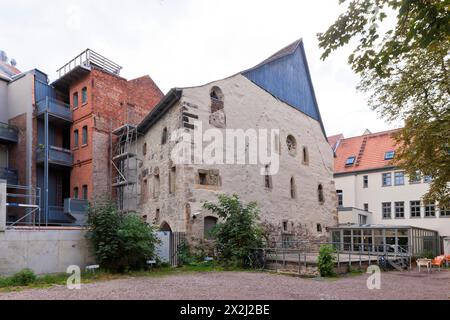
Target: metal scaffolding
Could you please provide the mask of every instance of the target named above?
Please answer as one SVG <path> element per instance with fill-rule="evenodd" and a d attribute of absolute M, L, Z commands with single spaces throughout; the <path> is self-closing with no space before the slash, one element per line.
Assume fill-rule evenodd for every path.
<path fill-rule="evenodd" d="M 130 124 L 124 124 L 111 132 L 111 148 L 112 152 L 111 159 L 111 166 L 113 171 L 112 176 L 112 183 L 111 185 L 115 192 L 118 207 L 123 213 L 136 212 L 137 210 L 139 196 L 138 183 L 138 167 L 139 163 L 137 145 L 138 131 L 136 125 Z"/>

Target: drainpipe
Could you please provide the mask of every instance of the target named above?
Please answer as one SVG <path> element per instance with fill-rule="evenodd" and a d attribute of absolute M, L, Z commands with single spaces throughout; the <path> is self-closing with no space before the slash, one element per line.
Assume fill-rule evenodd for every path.
<path fill-rule="evenodd" d="M 44 115 L 45 117 L 45 121 L 44 119 L 45 125 L 44 131 L 45 133 L 45 141 L 44 152 L 45 156 L 44 161 L 44 204 L 45 224 L 47 227 L 48 223 L 48 193 L 49 189 L 48 185 L 49 175 L 49 121 L 48 117 L 49 99 L 47 95 L 46 100 L 46 107 Z"/>

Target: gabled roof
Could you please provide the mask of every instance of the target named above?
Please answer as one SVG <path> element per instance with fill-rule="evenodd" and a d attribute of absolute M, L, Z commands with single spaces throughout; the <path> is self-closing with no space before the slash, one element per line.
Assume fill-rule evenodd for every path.
<path fill-rule="evenodd" d="M 299 39 L 276 53 L 256 66 L 248 70 L 241 72 L 245 77 L 278 99 L 302 112 L 312 118 L 320 122 L 324 135 L 326 136 L 316 98 L 304 49 L 303 40 Z"/>
<path fill-rule="evenodd" d="M 359 136 L 345 139 L 341 139 L 336 151 L 335 166 L 335 174 L 340 174 L 379 169 L 385 168 L 393 166 L 391 160 L 385 160 L 385 153 L 391 151 L 397 151 L 398 146 L 391 134 L 398 132 L 400 129 L 393 130 Z M 355 157 L 355 163 L 351 166 L 346 166 L 347 159 L 351 157 Z"/>
<path fill-rule="evenodd" d="M 327 138 L 329 143 L 333 150 L 334 151 L 336 151 L 337 148 L 340 141 L 340 140 L 344 139 L 344 135 L 343 134 L 339 134 Z"/>

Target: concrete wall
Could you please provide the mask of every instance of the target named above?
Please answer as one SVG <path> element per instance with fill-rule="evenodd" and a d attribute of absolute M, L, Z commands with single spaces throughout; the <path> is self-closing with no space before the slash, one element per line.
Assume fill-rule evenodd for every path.
<path fill-rule="evenodd" d="M 30 268 L 37 274 L 55 273 L 66 272 L 67 267 L 71 265 L 77 265 L 83 269 L 86 265 L 94 263 L 95 260 L 88 242 L 85 238 L 85 231 L 80 229 L 74 229 L 72 230 L 8 230 L 4 232 L 0 232 L 0 275 L 5 275 L 12 274 L 26 268 Z"/>
<path fill-rule="evenodd" d="M 410 211 L 410 201 L 420 201 L 428 190 L 430 184 L 422 182 L 417 184 L 410 184 L 408 176 L 405 176 L 405 185 L 394 186 L 394 176 L 395 170 L 388 170 L 379 172 L 365 173 L 335 177 L 336 190 L 343 190 L 343 206 L 363 209 L 365 204 L 369 204 L 369 211 L 372 212 L 369 223 L 373 224 L 396 225 L 407 225 L 439 231 L 440 236 L 450 236 L 450 217 L 442 217 L 436 205 L 436 217 L 432 218 L 425 218 L 424 205 L 422 200 L 421 218 L 411 218 Z M 383 219 L 382 210 L 382 202 L 392 202 L 392 212 L 391 219 Z M 405 218 L 395 218 L 395 202 L 401 202 L 405 202 Z M 382 187 L 382 173 L 392 173 L 392 186 Z M 369 179 L 369 184 L 368 188 L 363 188 L 363 178 L 366 174 Z"/>
<path fill-rule="evenodd" d="M 138 148 L 139 156 L 143 163 L 140 169 L 141 183 L 141 213 L 147 216 L 149 221 L 159 225 L 166 221 L 174 231 L 186 232 L 194 238 L 203 238 L 203 220 L 212 214 L 202 208 L 202 201 L 216 201 L 218 194 L 238 194 L 244 202 L 256 201 L 261 209 L 261 222 L 274 240 L 281 240 L 283 222 L 287 222 L 288 228 L 287 232 L 298 238 L 318 240 L 326 239 L 325 228 L 337 225 L 337 201 L 333 179 L 333 153 L 324 136 L 319 122 L 277 99 L 241 75 L 237 75 L 200 87 L 183 89 L 183 96 L 180 102 L 169 111 L 140 139 Z M 195 115 L 203 122 L 203 130 L 217 128 L 210 124 L 211 108 L 210 92 L 213 86 L 219 86 L 224 95 L 226 124 L 226 129 L 280 129 L 279 142 L 281 149 L 279 173 L 272 177 L 272 189 L 265 188 L 264 177 L 259 173 L 263 165 L 176 165 L 176 193 L 169 193 L 169 172 L 173 165 L 170 159 L 170 152 L 175 143 L 161 144 L 162 129 L 167 126 L 169 134 L 183 125 L 182 113 L 187 112 Z M 217 170 L 222 182 L 217 186 L 203 186 L 198 183 L 198 169 Z M 289 154 L 286 143 L 287 135 L 293 135 L 297 142 L 297 151 L 295 155 Z M 319 204 L 317 191 L 319 183 L 324 186 L 325 204 Z M 295 177 L 297 196 L 293 200 L 290 196 L 290 178 Z M 309 151 L 309 164 L 302 163 L 302 149 L 305 145 Z M 155 171 L 159 175 L 160 185 L 160 193 L 154 196 L 155 178 Z M 142 154 L 142 147 L 145 142 L 148 146 L 146 155 Z M 321 224 L 323 232 L 317 232 L 317 224 Z"/>

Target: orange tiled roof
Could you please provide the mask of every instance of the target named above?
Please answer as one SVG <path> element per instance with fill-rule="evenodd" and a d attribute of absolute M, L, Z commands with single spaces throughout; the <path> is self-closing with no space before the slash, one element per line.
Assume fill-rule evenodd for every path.
<path fill-rule="evenodd" d="M 342 139 L 336 151 L 335 166 L 335 174 L 376 169 L 387 167 L 392 165 L 390 160 L 385 160 L 385 153 L 391 151 L 396 151 L 397 147 L 396 143 L 392 136 L 392 134 L 399 131 L 400 129 L 393 130 L 382 132 L 359 136 L 346 139 Z M 351 166 L 346 166 L 346 162 L 349 157 L 355 157 L 355 163 Z"/>

